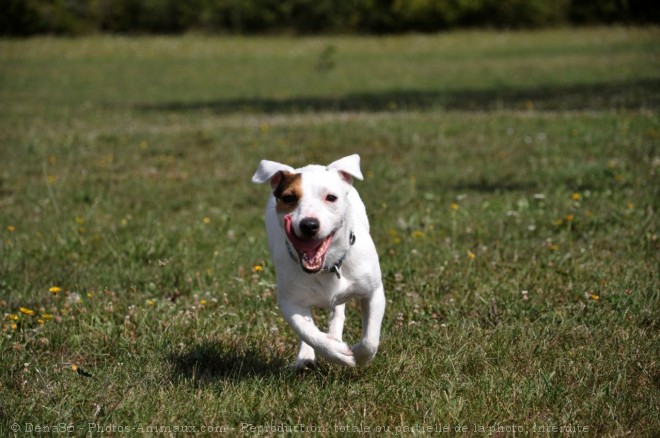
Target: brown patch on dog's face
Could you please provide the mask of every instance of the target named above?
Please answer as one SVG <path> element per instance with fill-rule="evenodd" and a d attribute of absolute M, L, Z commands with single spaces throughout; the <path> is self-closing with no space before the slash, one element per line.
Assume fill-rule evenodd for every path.
<path fill-rule="evenodd" d="M 276 199 L 276 209 L 278 213 L 284 214 L 291 213 L 297 206 L 303 194 L 302 189 L 302 175 L 299 173 L 294 173 L 283 171 L 281 174 L 281 178 L 273 193 Z"/>

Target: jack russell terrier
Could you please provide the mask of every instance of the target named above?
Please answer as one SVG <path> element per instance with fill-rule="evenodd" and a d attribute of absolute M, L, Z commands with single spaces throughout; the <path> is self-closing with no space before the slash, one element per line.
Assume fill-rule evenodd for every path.
<path fill-rule="evenodd" d="M 293 367 L 299 370 L 315 366 L 317 354 L 329 361 L 350 366 L 369 364 L 376 354 L 379 344 L 381 326 L 386 304 L 377 251 L 369 233 L 369 224 L 365 207 L 358 193 L 352 184 L 353 178 L 364 179 L 360 170 L 360 157 L 356 154 L 334 161 L 329 166 L 311 165 L 297 169 L 272 161 L 262 160 L 251 181 L 260 184 L 269 181 L 272 191 L 266 206 L 265 219 L 270 253 L 276 270 L 278 303 L 284 317 L 300 338 L 300 349 Z M 362 319 L 362 336 L 360 342 L 351 347 L 341 340 L 345 318 L 345 303 L 352 298 L 360 299 Z M 313 320 L 311 309 L 314 305 L 329 310 L 329 326 L 327 334 L 318 329 Z"/>

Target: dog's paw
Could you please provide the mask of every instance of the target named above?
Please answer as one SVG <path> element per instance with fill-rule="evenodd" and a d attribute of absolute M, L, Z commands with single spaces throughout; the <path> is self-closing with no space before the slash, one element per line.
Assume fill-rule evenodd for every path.
<path fill-rule="evenodd" d="M 315 369 L 317 364 L 315 358 L 297 358 L 295 362 L 289 365 L 292 370 L 299 371 L 303 371 L 309 369 Z"/>
<path fill-rule="evenodd" d="M 328 335 L 323 351 L 318 351 L 319 354 L 329 361 L 335 363 L 346 365 L 352 367 L 356 366 L 356 361 L 352 350 L 347 344 Z"/>
<path fill-rule="evenodd" d="M 291 366 L 292 369 L 299 370 L 312 369 L 316 367 L 316 355 L 314 349 L 306 343 L 301 342 L 300 349 L 295 362 Z"/>
<path fill-rule="evenodd" d="M 373 343 L 364 340 L 359 343 L 353 346 L 352 351 L 356 360 L 358 366 L 366 366 L 372 361 L 376 354 L 378 348 L 378 344 L 374 345 Z"/>

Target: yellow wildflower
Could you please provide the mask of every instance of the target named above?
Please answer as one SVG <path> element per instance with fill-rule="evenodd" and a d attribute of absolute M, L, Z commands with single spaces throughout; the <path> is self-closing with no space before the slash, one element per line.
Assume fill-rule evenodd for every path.
<path fill-rule="evenodd" d="M 203 219 L 203 223 L 206 224 L 210 224 L 211 220 L 210 217 L 204 217 Z"/>
<path fill-rule="evenodd" d="M 570 213 L 566 215 L 564 219 L 567 222 L 572 222 L 574 219 L 574 214 Z"/>
<path fill-rule="evenodd" d="M 15 231 L 15 227 L 11 225 L 9 225 L 8 227 L 7 225 L 7 229 L 9 232 L 13 232 Z"/>
<path fill-rule="evenodd" d="M 581 200 L 582 196 L 579 192 L 575 192 L 571 195 L 571 199 L 574 201 L 578 201 Z"/>
<path fill-rule="evenodd" d="M 600 296 L 596 294 L 590 294 L 590 299 L 595 300 L 593 301 L 598 301 L 600 298 Z"/>
<path fill-rule="evenodd" d="M 76 372 L 79 375 L 85 377 L 90 377 L 88 378 L 94 377 L 89 373 L 87 372 L 77 365 L 76 364 L 72 364 L 71 367 L 72 371 Z"/>
<path fill-rule="evenodd" d="M 476 254 L 474 253 L 470 250 L 469 251 L 468 249 L 467 254 L 468 259 L 472 260 L 476 258 Z"/>
<path fill-rule="evenodd" d="M 264 269 L 262 265 L 255 265 L 252 269 L 254 273 L 262 272 Z"/>
<path fill-rule="evenodd" d="M 423 238 L 425 235 L 423 231 L 420 230 L 416 230 L 412 232 L 412 237 L 415 238 Z"/>
<path fill-rule="evenodd" d="M 33 316 L 35 313 L 34 311 L 28 308 L 22 307 L 20 307 L 19 310 L 22 313 L 29 316 Z"/>
<path fill-rule="evenodd" d="M 16 323 L 12 323 L 11 322 L 10 327 L 12 330 L 16 330 L 17 329 L 17 325 Z"/>
<path fill-rule="evenodd" d="M 42 312 L 41 317 L 44 320 L 49 320 L 53 319 L 53 316 L 51 314 L 43 313 Z"/>
<path fill-rule="evenodd" d="M 37 322 L 39 325 L 43 325 L 45 322 L 45 320 L 43 319 L 38 319 Z"/>
<path fill-rule="evenodd" d="M 459 209 L 459 204 L 455 202 L 454 202 L 450 204 L 450 209 L 455 211 Z"/>
<path fill-rule="evenodd" d="M 50 291 L 53 295 L 57 295 L 60 291 L 61 293 L 61 288 L 57 286 L 53 286 L 49 288 L 49 293 Z"/>
<path fill-rule="evenodd" d="M 154 306 L 156 303 L 156 301 L 152 299 L 148 299 L 146 302 L 146 304 L 150 306 Z"/>
<path fill-rule="evenodd" d="M 208 302 L 204 299 L 202 299 L 201 301 L 200 299 L 200 304 L 201 306 L 205 306 L 207 303 Z"/>
<path fill-rule="evenodd" d="M 550 245 L 549 248 L 551 251 L 555 251 L 559 249 L 559 245 L 554 243 Z"/>

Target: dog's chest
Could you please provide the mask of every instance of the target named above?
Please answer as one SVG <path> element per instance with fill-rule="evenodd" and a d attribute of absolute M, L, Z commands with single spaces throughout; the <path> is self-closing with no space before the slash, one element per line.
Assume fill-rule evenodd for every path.
<path fill-rule="evenodd" d="M 363 295 L 362 290 L 356 282 L 344 277 L 338 280 L 334 274 L 329 273 L 299 278 L 296 287 L 289 288 L 286 292 L 287 298 L 291 299 L 301 305 L 308 307 L 334 308 L 333 307 L 344 303 L 353 298 L 359 298 Z"/>

